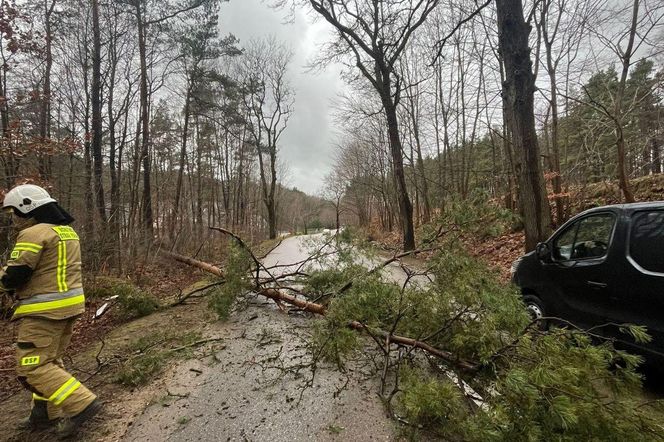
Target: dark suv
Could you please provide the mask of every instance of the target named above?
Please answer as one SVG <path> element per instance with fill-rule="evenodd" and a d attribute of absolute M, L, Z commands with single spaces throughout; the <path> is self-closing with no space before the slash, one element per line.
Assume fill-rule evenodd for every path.
<path fill-rule="evenodd" d="M 651 202 L 599 207 L 583 212 L 566 223 L 545 242 L 538 244 L 536 250 L 520 258 L 512 265 L 513 281 L 520 288 L 527 307 L 533 318 L 544 317 L 562 318 L 578 326 L 617 340 L 621 344 L 638 353 L 654 356 L 664 361 L 664 202 Z M 619 330 L 621 323 L 644 325 L 653 339 L 649 344 L 638 344 Z"/>

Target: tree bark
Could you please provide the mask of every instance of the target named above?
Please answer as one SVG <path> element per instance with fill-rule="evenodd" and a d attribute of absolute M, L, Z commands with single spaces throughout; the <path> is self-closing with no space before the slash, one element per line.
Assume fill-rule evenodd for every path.
<path fill-rule="evenodd" d="M 424 342 L 411 338 L 392 334 L 382 330 L 375 330 L 379 337 L 388 342 L 418 348 L 442 359 L 456 367 L 466 371 L 475 371 L 479 368 L 478 364 L 468 361 L 460 359 L 452 353 L 445 350 L 435 348 Z M 293 295 L 287 294 L 277 289 L 257 287 L 258 294 L 273 300 L 278 304 L 284 302 L 309 312 L 324 316 L 328 309 L 323 305 L 304 300 Z M 175 260 L 196 267 L 220 277 L 224 276 L 223 272 L 219 267 L 181 255 L 172 252 L 162 251 L 162 254 Z M 351 321 L 346 325 L 350 328 L 359 331 L 367 331 L 366 325 L 358 321 Z"/>
<path fill-rule="evenodd" d="M 45 54 L 45 63 L 44 82 L 40 109 L 39 128 L 39 133 L 42 144 L 50 140 L 50 119 L 51 97 L 51 75 L 53 62 L 52 47 L 52 38 L 53 40 L 51 17 L 55 7 L 56 1 L 52 0 L 50 4 L 44 0 L 45 17 L 45 39 L 46 43 Z M 40 152 L 39 171 L 41 177 L 47 181 L 50 177 L 50 166 L 49 153 Z"/>
<path fill-rule="evenodd" d="M 380 95 L 382 100 L 387 121 L 391 156 L 394 176 L 397 189 L 397 195 L 399 207 L 399 212 L 403 236 L 403 247 L 404 251 L 409 251 L 415 249 L 415 242 L 413 218 L 413 209 L 408 192 L 404 171 L 402 146 L 399 131 L 399 125 L 397 115 L 397 109 L 391 94 L 391 86 L 390 73 L 383 69 L 377 66 L 377 71 L 381 70 L 382 78 Z"/>
<path fill-rule="evenodd" d="M 629 38 L 627 47 L 620 57 L 622 66 L 621 75 L 616 94 L 615 100 L 613 120 L 615 127 L 617 155 L 617 169 L 619 186 L 623 194 L 625 202 L 630 203 L 634 202 L 634 197 L 631 191 L 626 170 L 626 150 L 623 126 L 623 113 L 624 115 L 623 103 L 627 79 L 630 67 L 634 49 L 634 44 L 638 23 L 638 19 L 640 0 L 634 0 L 632 11 L 632 19 L 629 34 Z"/>
<path fill-rule="evenodd" d="M 534 107 L 535 78 L 533 74 L 528 37 L 531 29 L 524 21 L 522 0 L 496 0 L 497 9 L 500 51 L 504 65 L 506 77 L 503 86 L 503 104 L 508 125 L 511 129 L 512 141 L 517 158 L 515 166 L 519 188 L 519 196 L 526 236 L 525 247 L 527 251 L 533 250 L 538 242 L 544 240 L 550 232 L 551 217 L 549 204 L 546 195 L 535 126 Z"/>
<path fill-rule="evenodd" d="M 151 187 L 151 163 L 149 153 L 149 132 L 150 128 L 149 113 L 149 100 L 146 37 L 146 26 L 144 22 L 141 4 L 141 1 L 136 1 L 136 8 L 138 39 L 139 56 L 140 62 L 140 96 L 141 118 L 141 142 L 140 159 L 143 169 L 142 212 L 142 221 L 144 232 L 144 238 L 148 243 L 154 241 L 154 235 Z"/>
<path fill-rule="evenodd" d="M 190 114 L 190 106 L 192 83 L 193 79 L 190 79 L 190 84 L 187 90 L 185 98 L 184 115 L 184 122 L 182 136 L 182 140 L 179 161 L 179 167 L 173 211 L 171 231 L 171 238 L 174 238 L 175 227 L 177 223 L 179 212 L 181 195 L 183 178 L 187 148 Z"/>
<path fill-rule="evenodd" d="M 103 179 L 102 133 L 101 72 L 101 41 L 99 15 L 99 0 L 92 0 L 93 49 L 92 66 L 92 86 L 91 95 L 92 117 L 92 147 L 94 182 L 94 188 L 96 196 L 97 211 L 104 226 L 107 222 L 106 209 L 104 196 Z"/>
<path fill-rule="evenodd" d="M 557 225 L 561 225 L 564 221 L 564 201 L 561 196 L 562 192 L 562 180 L 560 163 L 559 140 L 559 118 L 556 64 L 553 59 L 553 43 L 557 33 L 555 29 L 552 36 L 549 32 L 549 3 L 545 3 L 541 13 L 541 20 L 542 34 L 546 52 L 546 66 L 550 84 L 551 128 L 551 167 L 553 174 L 552 183 L 555 196 L 555 203 L 556 215 L 555 220 Z"/>
<path fill-rule="evenodd" d="M 659 139 L 654 135 L 651 141 L 652 149 L 652 165 L 653 173 L 658 174 L 662 172 L 661 149 Z"/>

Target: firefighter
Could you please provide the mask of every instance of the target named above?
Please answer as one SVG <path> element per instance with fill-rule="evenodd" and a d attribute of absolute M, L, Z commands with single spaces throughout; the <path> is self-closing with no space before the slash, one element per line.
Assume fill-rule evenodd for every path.
<path fill-rule="evenodd" d="M 78 234 L 68 225 L 74 220 L 43 188 L 33 185 L 19 185 L 8 192 L 4 198 L 3 209 L 11 214 L 12 222 L 18 231 L 18 237 L 6 266 L 0 274 L 0 282 L 6 291 L 13 291 L 16 304 L 11 321 L 18 321 L 18 335 L 16 346 L 18 379 L 26 389 L 32 392 L 32 409 L 28 418 L 21 422 L 21 427 L 27 429 L 43 429 L 60 422 L 56 431 L 62 439 L 76 434 L 82 424 L 99 412 L 102 405 L 95 395 L 64 369 L 62 359 L 64 352 L 70 341 L 75 320 L 85 311 L 85 301 L 82 284 L 80 244 Z"/>

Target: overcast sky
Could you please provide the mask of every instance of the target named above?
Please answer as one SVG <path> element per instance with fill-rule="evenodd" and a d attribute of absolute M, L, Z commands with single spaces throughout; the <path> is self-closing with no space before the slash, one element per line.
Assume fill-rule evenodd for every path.
<path fill-rule="evenodd" d="M 314 23 L 312 18 L 303 13 L 297 13 L 292 23 L 285 23 L 286 11 L 277 11 L 265 5 L 259 0 L 231 0 L 227 3 L 222 3 L 220 14 L 220 25 L 222 34 L 233 33 L 240 41 L 240 45 L 250 39 L 273 35 L 290 46 L 294 53 L 290 73 L 290 79 L 296 94 L 295 101 L 295 110 L 281 139 L 279 155 L 288 168 L 288 173 L 284 184 L 290 187 L 295 187 L 309 194 L 315 194 L 320 191 L 324 175 L 331 170 L 333 152 L 336 135 L 333 126 L 331 102 L 343 88 L 339 66 L 330 66 L 323 72 L 306 72 L 306 66 L 313 58 L 320 42 L 330 38 L 330 28 L 321 21 Z"/>

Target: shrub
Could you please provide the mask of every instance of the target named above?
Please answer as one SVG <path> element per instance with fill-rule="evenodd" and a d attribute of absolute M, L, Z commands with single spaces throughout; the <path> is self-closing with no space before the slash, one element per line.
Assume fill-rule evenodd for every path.
<path fill-rule="evenodd" d="M 136 287 L 129 284 L 117 285 L 114 291 L 117 296 L 118 294 L 118 304 L 123 312 L 130 318 L 139 318 L 153 313 L 159 308 L 159 304 L 152 296 Z"/>
<path fill-rule="evenodd" d="M 521 220 L 513 212 L 498 205 L 489 199 L 488 195 L 480 191 L 473 191 L 469 197 L 463 200 L 453 200 L 446 203 L 445 210 L 430 223 L 422 226 L 418 235 L 426 243 L 431 242 L 440 231 L 453 230 L 458 233 L 469 235 L 479 239 L 485 239 L 499 236 L 510 231 L 515 231 L 521 227 Z"/>
<path fill-rule="evenodd" d="M 117 304 L 124 316 L 131 319 L 146 316 L 156 311 L 159 307 L 158 302 L 146 292 L 124 280 L 111 278 L 99 278 L 92 284 L 86 285 L 86 296 L 90 299 L 109 299 L 117 295 Z"/>

